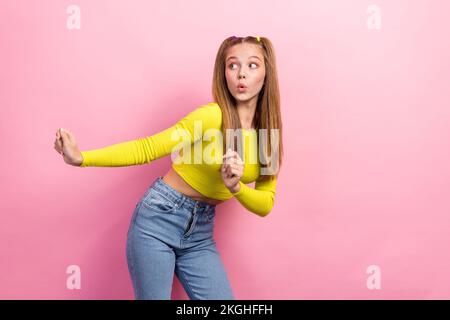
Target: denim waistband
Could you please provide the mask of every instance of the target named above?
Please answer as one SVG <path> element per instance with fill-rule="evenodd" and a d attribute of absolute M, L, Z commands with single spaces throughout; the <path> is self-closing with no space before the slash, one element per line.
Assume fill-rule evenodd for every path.
<path fill-rule="evenodd" d="M 162 176 L 158 176 L 151 186 L 154 190 L 158 191 L 165 197 L 169 200 L 176 204 L 177 207 L 183 207 L 191 211 L 196 207 L 198 211 L 203 211 L 207 212 L 212 209 L 214 209 L 216 205 L 208 204 L 208 203 L 197 200 L 185 195 L 177 190 L 173 188 L 164 181 Z"/>

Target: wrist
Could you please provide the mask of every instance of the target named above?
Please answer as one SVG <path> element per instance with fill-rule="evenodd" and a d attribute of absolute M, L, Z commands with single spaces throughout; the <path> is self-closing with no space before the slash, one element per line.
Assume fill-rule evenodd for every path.
<path fill-rule="evenodd" d="M 236 193 L 239 192 L 241 187 L 240 183 L 239 181 L 236 185 L 230 188 L 229 187 L 229 191 L 232 193 Z"/>
<path fill-rule="evenodd" d="M 78 157 L 75 162 L 76 167 L 77 166 L 81 166 L 84 160 L 83 156 L 82 156 L 81 152 L 80 152 Z"/>

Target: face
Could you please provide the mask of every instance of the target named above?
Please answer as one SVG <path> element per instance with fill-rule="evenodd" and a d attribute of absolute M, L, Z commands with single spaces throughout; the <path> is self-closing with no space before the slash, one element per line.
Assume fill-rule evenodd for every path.
<path fill-rule="evenodd" d="M 257 98 L 260 91 L 264 83 L 265 75 L 265 66 L 263 53 L 261 48 L 255 44 L 245 43 L 241 43 L 229 48 L 225 60 L 225 71 L 228 88 L 232 95 L 238 102 L 242 102 Z"/>

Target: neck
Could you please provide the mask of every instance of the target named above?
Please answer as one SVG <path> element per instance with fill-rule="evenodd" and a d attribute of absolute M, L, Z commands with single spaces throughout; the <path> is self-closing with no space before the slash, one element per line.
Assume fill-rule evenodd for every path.
<path fill-rule="evenodd" d="M 256 109 L 257 104 L 257 100 L 257 96 L 247 101 L 238 101 L 237 108 L 237 110 L 241 124 L 241 127 L 248 130 L 248 129 L 252 129 L 252 124 Z"/>

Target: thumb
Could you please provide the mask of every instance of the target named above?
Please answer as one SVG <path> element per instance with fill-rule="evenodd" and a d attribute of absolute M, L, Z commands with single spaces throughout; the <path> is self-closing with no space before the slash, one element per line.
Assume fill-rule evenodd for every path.
<path fill-rule="evenodd" d="M 66 142 L 68 139 L 69 138 L 67 132 L 62 128 L 60 128 L 60 134 L 63 141 L 64 142 Z"/>

